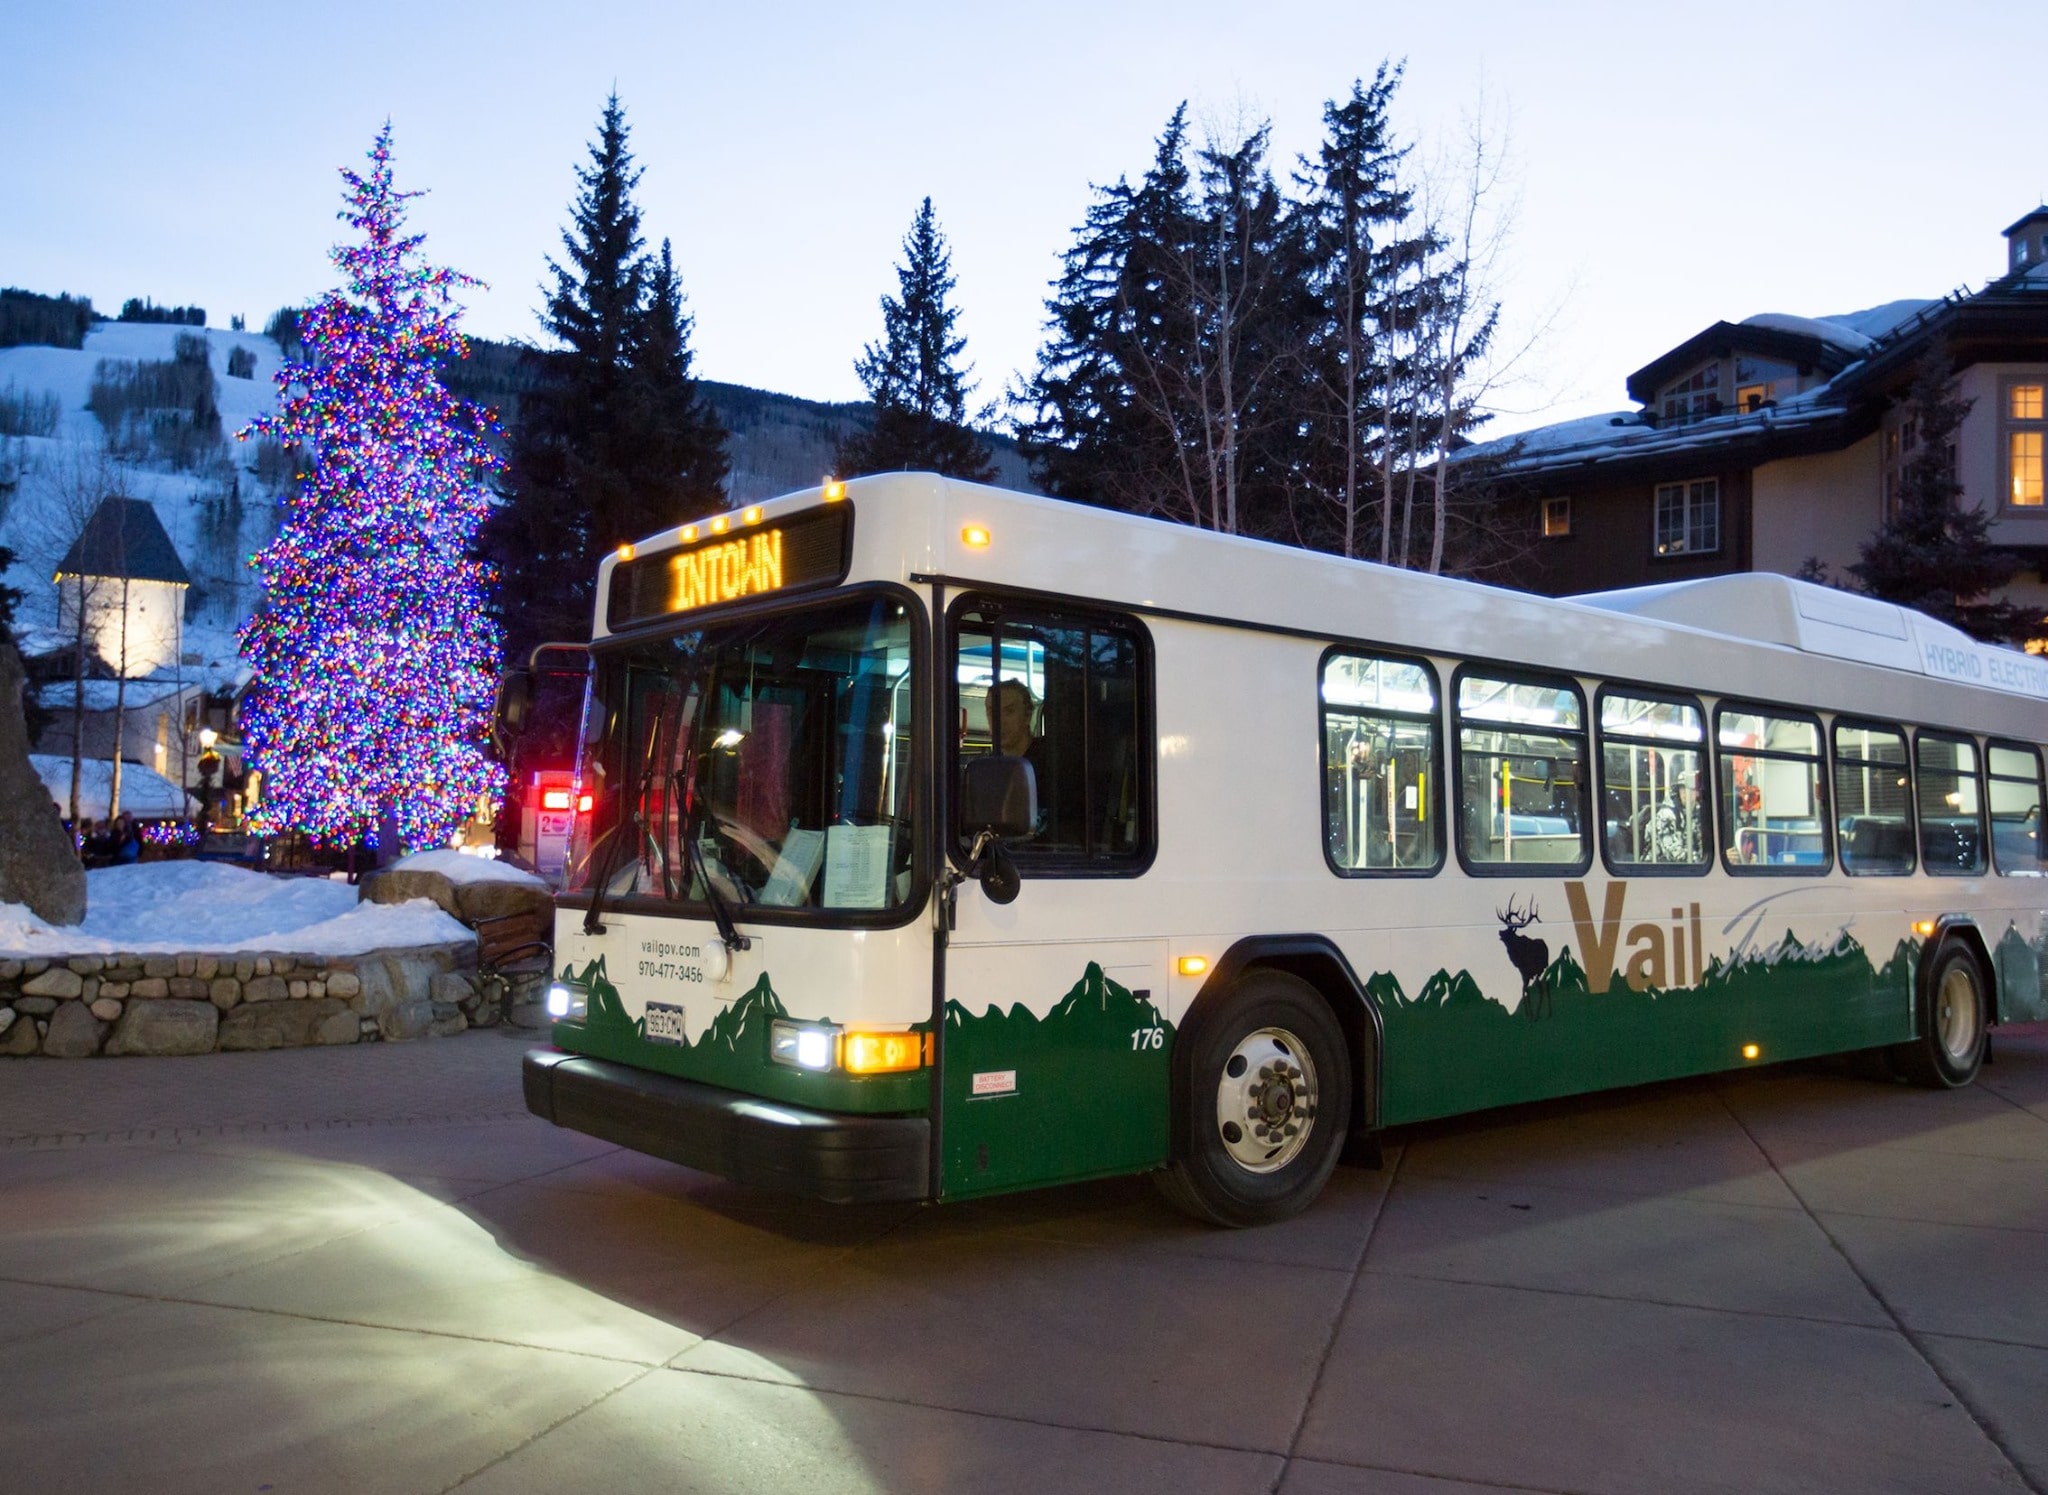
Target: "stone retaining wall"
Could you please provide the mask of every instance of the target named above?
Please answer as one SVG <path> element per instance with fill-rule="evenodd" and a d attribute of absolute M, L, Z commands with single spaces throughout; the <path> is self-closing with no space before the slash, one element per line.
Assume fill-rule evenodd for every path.
<path fill-rule="evenodd" d="M 343 956 L 292 954 L 118 954 L 0 960 L 0 1055 L 171 1055 L 403 1039 L 455 1033 L 497 1021 L 497 998 L 478 977 L 476 944 L 464 941 Z"/>

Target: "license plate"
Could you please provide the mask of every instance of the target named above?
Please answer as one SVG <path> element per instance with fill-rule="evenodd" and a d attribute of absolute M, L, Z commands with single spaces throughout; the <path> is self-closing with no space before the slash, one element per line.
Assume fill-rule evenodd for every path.
<path fill-rule="evenodd" d="M 682 1045 L 688 1042 L 685 1020 L 685 1009 L 680 1006 L 650 1001 L 647 1005 L 643 1025 L 644 1036 L 648 1041 L 672 1045 Z"/>

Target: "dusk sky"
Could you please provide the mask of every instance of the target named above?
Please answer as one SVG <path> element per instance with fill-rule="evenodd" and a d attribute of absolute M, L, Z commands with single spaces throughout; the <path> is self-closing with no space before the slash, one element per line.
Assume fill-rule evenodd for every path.
<path fill-rule="evenodd" d="M 1497 432 L 1625 405 L 1624 375 L 1710 322 L 1769 311 L 1824 315 L 1980 283 L 2005 267 L 1999 230 L 2048 195 L 2040 65 L 2048 50 L 2048 6 L 2038 2 L 1707 7 L 1637 5 L 1284 3 L 699 5 L 534 4 L 184 5 L 14 0 L 0 14 L 0 284 L 85 294 L 109 314 L 129 295 L 205 306 L 215 326 L 305 300 L 331 284 L 341 163 L 356 164 L 387 115 L 394 124 L 399 185 L 429 191 L 414 213 L 432 256 L 489 282 L 468 299 L 467 331 L 498 338 L 534 338 L 540 287 L 605 97 L 615 85 L 629 114 L 649 244 L 670 236 L 691 304 L 699 375 L 820 399 L 860 398 L 852 359 L 881 330 L 878 306 L 918 200 L 929 193 L 953 249 L 961 323 L 985 400 L 1034 362 L 1047 283 L 1099 183 L 1142 172 L 1165 119 L 1180 100 L 1215 131 L 1270 118 L 1279 167 L 1317 143 L 1322 105 L 1388 57 L 1408 63 L 1395 115 L 1423 161 L 1454 149 L 1479 106 L 1508 154 L 1512 239 L 1494 277 L 1510 349 L 1529 348 L 1494 395 Z"/>

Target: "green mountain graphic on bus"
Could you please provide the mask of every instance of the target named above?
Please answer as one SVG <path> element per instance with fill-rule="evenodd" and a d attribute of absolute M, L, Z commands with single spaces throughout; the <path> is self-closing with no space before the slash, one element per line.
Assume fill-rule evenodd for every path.
<path fill-rule="evenodd" d="M 908 1112 L 927 1108 L 929 1079 L 921 1072 L 861 1076 L 801 1070 L 771 1061 L 771 1025 L 791 1015 L 766 971 L 739 997 L 726 1004 L 707 991 L 693 990 L 686 1001 L 718 1003 L 719 1008 L 704 1032 L 687 1044 L 648 1041 L 643 1020 L 629 1017 L 600 957 L 578 972 L 565 967 L 560 979 L 588 993 L 588 1017 L 584 1023 L 558 1023 L 553 1034 L 559 1047 L 712 1085 L 798 1104 L 828 1105 L 853 1112 Z M 822 1014 L 803 1020 L 829 1024 L 832 1018 Z"/>
<path fill-rule="evenodd" d="M 945 1034 L 945 1186 L 948 1197 L 996 1192 L 1030 1183 L 1108 1175 L 1155 1166 L 1166 1159 L 1173 1027 L 1151 1002 L 1107 977 L 1099 964 L 1090 961 L 1076 984 L 1041 1018 L 1019 1003 L 1005 1011 L 992 1004 L 977 1016 L 957 1001 L 948 1001 Z"/>
<path fill-rule="evenodd" d="M 1376 974 L 1367 985 L 1382 1014 L 1386 1055 L 1382 1121 L 1391 1125 L 1493 1106 L 1710 1072 L 1741 1064 L 1753 1045 L 1758 1060 L 1771 1061 L 1901 1042 L 1912 1033 L 1914 977 L 1920 942 L 1902 939 L 1880 967 L 1845 930 L 1825 942 L 1806 943 L 1789 931 L 1778 941 L 1731 958 L 1713 957 L 1696 985 L 1633 989 L 1617 970 L 1603 992 L 1594 993 L 1569 945 L 1536 977 L 1524 1002 L 1513 1008 L 1489 995 L 1467 970 L 1434 973 L 1412 999 L 1392 974 Z M 1519 985 L 1511 974 L 1500 984 L 1512 993 Z"/>

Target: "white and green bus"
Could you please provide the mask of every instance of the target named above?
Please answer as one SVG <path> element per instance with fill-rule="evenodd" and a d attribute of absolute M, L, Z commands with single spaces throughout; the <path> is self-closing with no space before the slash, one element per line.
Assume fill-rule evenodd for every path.
<path fill-rule="evenodd" d="M 1483 1108 L 1849 1050 L 1883 1050 L 1901 1076 L 1938 1087 L 1971 1082 L 1995 1024 L 2048 1018 L 2048 888 L 2041 843 L 2048 662 L 1980 645 L 1924 615 L 1774 576 L 1742 575 L 1558 602 L 922 475 L 890 475 L 818 488 L 658 534 L 607 559 L 600 573 L 577 793 L 590 799 L 555 920 L 552 1044 L 525 1059 L 527 1105 L 552 1122 L 746 1184 L 838 1201 L 947 1200 L 1144 1171 L 1181 1207 L 1228 1226 L 1282 1219 L 1313 1201 L 1348 1142 L 1367 1154 L 1381 1129 Z"/>

